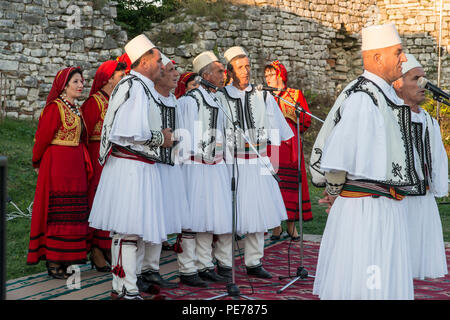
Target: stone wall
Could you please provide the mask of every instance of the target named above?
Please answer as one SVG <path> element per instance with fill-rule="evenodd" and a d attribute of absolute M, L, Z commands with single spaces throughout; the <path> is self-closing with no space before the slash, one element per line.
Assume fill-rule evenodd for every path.
<path fill-rule="evenodd" d="M 231 0 L 226 19 L 191 16 L 183 13 L 154 26 L 147 34 L 163 51 L 177 62 L 180 71 L 191 70 L 191 62 L 196 55 L 205 50 L 214 50 L 222 59 L 224 50 L 235 45 L 244 46 L 250 53 L 253 66 L 253 83 L 263 83 L 263 65 L 276 59 L 284 63 L 289 72 L 290 86 L 333 96 L 339 93 L 343 86 L 362 72 L 359 32 L 363 26 L 391 21 L 395 22 L 403 40 L 405 50 L 416 55 L 425 68 L 428 77 L 436 82 L 437 78 L 440 0 L 364 0 L 358 1 L 324 0 Z M 37 118 L 42 108 L 56 72 L 60 69 L 70 65 L 81 66 L 85 71 L 86 84 L 85 97 L 92 82 L 96 69 L 102 62 L 120 55 L 127 40 L 127 34 L 113 21 L 116 16 L 116 2 L 110 1 L 100 9 L 95 9 L 95 1 L 17 0 L 0 0 L 0 72 L 3 76 L 0 86 L 0 105 L 5 98 L 7 116 L 21 118 Z M 450 0 L 443 0 L 441 86 L 450 89 L 450 38 L 449 34 L 450 18 Z"/>
<path fill-rule="evenodd" d="M 112 21 L 116 16 L 116 2 L 110 2 L 102 8 L 96 9 L 93 1 L 14 0 L 5 1 L 0 0 L 0 71 L 3 77 L 0 92 L 6 99 L 6 115 L 10 117 L 23 118 L 38 118 L 57 71 L 68 66 L 81 66 L 86 80 L 83 101 L 87 95 L 97 68 L 102 62 L 122 54 L 122 49 L 127 40 L 127 34 Z"/>
<path fill-rule="evenodd" d="M 332 95 L 339 93 L 343 86 L 362 72 L 362 61 L 360 51 L 361 42 L 359 33 L 362 27 L 390 21 L 395 22 L 401 35 L 406 52 L 415 54 L 425 68 L 428 78 L 437 80 L 437 47 L 439 24 L 439 7 L 435 8 L 435 1 L 418 0 L 365 0 L 361 1 L 319 0 L 304 1 L 298 0 L 233 0 L 229 10 L 229 18 L 219 23 L 212 18 L 189 16 L 182 14 L 161 23 L 146 34 L 152 39 L 161 39 L 161 34 L 168 34 L 172 37 L 182 38 L 185 30 L 192 30 L 196 37 L 192 43 L 181 43 L 174 46 L 168 44 L 167 37 L 158 42 L 163 51 L 177 61 L 182 71 L 192 69 L 191 63 L 194 57 L 203 50 L 214 50 L 222 59 L 224 50 L 235 45 L 240 45 L 246 48 L 251 57 L 253 69 L 253 83 L 263 83 L 263 65 L 278 58 L 288 69 L 292 86 Z M 449 48 L 450 0 L 444 0 L 444 10 L 442 28 L 443 50 L 441 78 L 441 85 L 449 87 L 450 82 L 450 59 L 448 54 Z"/>

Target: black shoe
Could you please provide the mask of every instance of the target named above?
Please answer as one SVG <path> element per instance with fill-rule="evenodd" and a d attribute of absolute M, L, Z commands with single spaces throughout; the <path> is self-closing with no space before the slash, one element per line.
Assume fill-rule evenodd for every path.
<path fill-rule="evenodd" d="M 279 234 L 277 235 L 274 234 L 274 230 L 278 228 L 279 227 L 275 228 L 272 231 L 272 235 L 270 236 L 270 240 L 274 241 L 282 239 L 281 238 L 281 236 L 283 233 L 284 232 L 283 227 L 280 227 L 281 230 Z"/>
<path fill-rule="evenodd" d="M 146 282 L 149 283 L 157 285 L 161 288 L 167 288 L 171 289 L 174 288 L 178 288 L 178 284 L 173 282 L 170 282 L 166 280 L 164 280 L 158 272 L 157 272 L 148 271 L 141 274 L 142 279 Z"/>
<path fill-rule="evenodd" d="M 217 267 L 218 275 L 222 276 L 223 277 L 228 281 L 226 282 L 231 282 L 232 280 L 232 268 L 228 267 L 223 267 L 218 264 Z"/>
<path fill-rule="evenodd" d="M 119 298 L 118 300 L 145 300 L 139 293 L 137 294 L 132 294 L 126 293 L 126 294 Z"/>
<path fill-rule="evenodd" d="M 91 269 L 94 269 L 95 266 L 95 268 L 98 272 L 107 273 L 111 272 L 111 267 L 107 265 L 100 267 L 96 265 L 92 258 L 90 258 L 91 264 Z"/>
<path fill-rule="evenodd" d="M 160 292 L 160 288 L 158 285 L 145 281 L 142 276 L 138 276 L 137 279 L 137 285 L 139 292 L 143 293 L 142 292 L 155 295 L 159 293 Z"/>
<path fill-rule="evenodd" d="M 272 278 L 272 275 L 268 272 L 261 266 L 257 266 L 259 267 L 251 267 L 253 268 L 246 267 L 247 271 L 247 274 L 253 276 L 260 278 L 265 278 L 267 279 Z"/>
<path fill-rule="evenodd" d="M 245 235 L 237 235 L 236 233 L 235 238 L 235 240 L 238 241 L 243 240 L 245 237 Z"/>
<path fill-rule="evenodd" d="M 296 242 L 300 241 L 300 236 L 298 235 L 299 236 L 295 236 L 291 235 L 288 231 L 288 236 L 290 237 L 292 241 Z"/>
<path fill-rule="evenodd" d="M 275 241 L 276 240 L 280 240 L 281 236 L 281 234 L 279 235 L 271 235 L 270 240 Z"/>
<path fill-rule="evenodd" d="M 197 273 L 193 275 L 180 275 L 180 282 L 186 285 L 194 287 L 201 287 L 206 288 L 208 287 L 208 283 L 202 280 Z"/>
<path fill-rule="evenodd" d="M 220 275 L 217 274 L 214 270 L 210 270 L 206 269 L 207 270 L 198 273 L 199 277 L 204 280 L 206 281 L 219 282 L 226 282 L 226 279 Z"/>

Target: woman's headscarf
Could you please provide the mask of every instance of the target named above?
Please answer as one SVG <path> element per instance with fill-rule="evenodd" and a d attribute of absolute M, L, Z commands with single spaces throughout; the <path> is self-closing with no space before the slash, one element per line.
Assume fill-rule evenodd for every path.
<path fill-rule="evenodd" d="M 288 76 L 287 71 L 283 64 L 280 63 L 279 60 L 275 60 L 277 61 L 273 61 L 269 66 L 273 67 L 275 69 L 277 77 L 280 76 L 284 83 L 286 84 L 288 80 Z"/>
<path fill-rule="evenodd" d="M 79 69 L 81 73 L 81 69 L 77 67 L 69 67 L 59 71 L 56 75 L 52 85 L 52 87 L 47 97 L 46 104 L 47 105 L 57 98 L 63 91 L 65 87 L 67 84 L 69 75 L 73 70 L 78 69 Z"/>
<path fill-rule="evenodd" d="M 126 71 L 125 69 L 125 74 L 128 74 L 130 72 L 131 68 L 131 61 L 128 56 L 127 53 L 124 53 L 124 54 L 116 58 L 116 61 L 119 62 L 125 63 L 127 66 Z"/>
<path fill-rule="evenodd" d="M 174 93 L 177 99 L 182 96 L 186 93 L 186 86 L 189 81 L 193 80 L 196 75 L 197 77 L 197 73 L 191 72 L 186 72 L 181 75 L 178 81 L 177 86 Z"/>
<path fill-rule="evenodd" d="M 96 72 L 92 86 L 89 95 L 90 96 L 95 93 L 103 87 L 113 75 L 115 70 L 116 69 L 119 62 L 116 60 L 108 60 L 100 65 Z"/>

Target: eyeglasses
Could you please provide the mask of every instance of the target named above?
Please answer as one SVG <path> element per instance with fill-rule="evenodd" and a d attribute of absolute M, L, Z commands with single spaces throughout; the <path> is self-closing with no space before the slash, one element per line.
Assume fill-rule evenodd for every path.
<path fill-rule="evenodd" d="M 266 78 L 275 77 L 276 77 L 277 74 L 275 73 L 266 73 L 265 76 Z"/>

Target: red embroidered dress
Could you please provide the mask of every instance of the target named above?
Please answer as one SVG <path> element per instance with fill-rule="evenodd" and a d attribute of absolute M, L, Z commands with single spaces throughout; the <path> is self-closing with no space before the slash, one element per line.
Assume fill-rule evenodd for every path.
<path fill-rule="evenodd" d="M 39 169 L 32 214 L 29 249 L 27 260 L 27 264 L 35 264 L 42 260 L 68 265 L 85 263 L 88 251 L 86 239 L 88 228 L 88 211 L 87 184 L 90 165 L 89 159 L 85 145 L 86 135 L 83 126 L 83 118 L 74 113 L 71 109 L 63 100 L 57 98 L 52 102 L 48 103 L 41 114 L 35 137 L 35 143 L 33 149 L 33 166 Z"/>
<path fill-rule="evenodd" d="M 89 139 L 88 149 L 93 168 L 93 176 L 88 185 L 88 194 L 89 212 L 92 207 L 93 202 L 103 168 L 98 161 L 99 155 L 101 133 L 104 119 L 108 107 L 109 95 L 101 89 L 114 74 L 119 61 L 129 61 L 128 56 L 125 54 L 116 60 L 109 60 L 101 64 L 97 70 L 94 79 L 93 84 L 90 91 L 89 98 L 85 101 L 81 107 L 82 112 L 86 122 L 86 126 Z M 89 228 L 89 235 L 88 240 L 91 245 L 107 251 L 111 250 L 111 239 L 109 236 L 110 232 L 92 228 Z"/>
<path fill-rule="evenodd" d="M 108 107 L 109 95 L 101 90 L 99 90 L 88 98 L 83 104 L 81 108 L 85 118 L 89 139 L 88 150 L 93 166 L 93 178 L 89 181 L 88 192 L 88 197 L 89 209 L 92 208 L 93 202 L 103 168 L 98 161 L 99 155 L 101 132 L 104 118 Z M 110 232 L 91 228 L 90 227 L 89 238 L 93 246 L 97 247 L 103 250 L 110 250 L 111 246 L 111 239 L 109 236 Z"/>
<path fill-rule="evenodd" d="M 296 119 L 295 109 L 279 98 L 280 97 L 294 104 L 299 102 L 303 109 L 309 113 L 309 109 L 306 100 L 300 90 L 287 88 L 274 97 L 275 98 L 285 118 L 295 135 L 290 140 L 283 142 L 280 147 L 270 146 L 272 154 L 275 148 L 279 148 L 279 168 L 278 175 L 282 181 L 279 184 L 281 192 L 286 208 L 289 221 L 299 220 L 298 191 L 298 149 Z M 308 184 L 303 153 L 302 154 L 301 164 L 302 184 L 302 204 L 303 220 L 307 221 L 312 219 L 311 205 L 310 200 Z M 300 130 L 301 133 L 305 132 L 309 127 L 311 123 L 311 117 L 303 113 L 299 116 L 301 125 Z"/>

